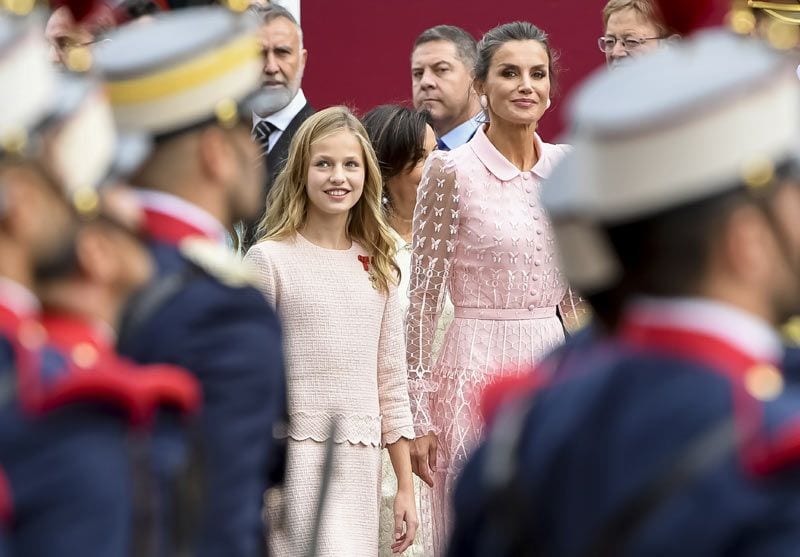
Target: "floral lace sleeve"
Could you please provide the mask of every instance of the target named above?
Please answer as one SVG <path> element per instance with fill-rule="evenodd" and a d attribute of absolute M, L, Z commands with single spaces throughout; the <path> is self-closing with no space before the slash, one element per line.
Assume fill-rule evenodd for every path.
<path fill-rule="evenodd" d="M 591 317 L 591 309 L 588 303 L 579 296 L 572 288 L 568 288 L 567 292 L 559 305 L 559 311 L 562 317 L 565 328 L 571 335 L 584 327 L 589 321 Z"/>
<path fill-rule="evenodd" d="M 406 320 L 406 336 L 410 399 L 416 434 L 421 436 L 431 432 L 439 433 L 431 421 L 430 393 L 437 391 L 437 378 L 432 375 L 434 338 L 447 295 L 447 283 L 454 253 L 458 229 L 459 188 L 454 167 L 446 152 L 434 152 L 429 158 L 419 187 L 413 225 L 413 239 L 409 291 L 409 307 Z"/>

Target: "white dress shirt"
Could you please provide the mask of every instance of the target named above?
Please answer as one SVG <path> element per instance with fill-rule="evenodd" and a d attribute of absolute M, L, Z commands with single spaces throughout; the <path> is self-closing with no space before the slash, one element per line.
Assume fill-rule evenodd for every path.
<path fill-rule="evenodd" d="M 269 135 L 268 152 L 272 149 L 291 122 L 307 103 L 303 90 L 299 89 L 297 93 L 287 106 L 273 114 L 263 117 L 253 112 L 253 126 L 252 130 L 255 131 L 256 126 L 262 121 L 266 121 L 275 126 L 276 130 Z"/>

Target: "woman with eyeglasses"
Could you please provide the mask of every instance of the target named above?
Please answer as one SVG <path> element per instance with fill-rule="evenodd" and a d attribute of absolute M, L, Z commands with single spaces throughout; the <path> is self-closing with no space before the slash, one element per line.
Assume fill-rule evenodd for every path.
<path fill-rule="evenodd" d="M 607 64 L 613 67 L 625 61 L 630 57 L 634 57 L 659 48 L 669 40 L 678 38 L 677 34 L 664 23 L 656 2 L 652 0 L 609 0 L 603 11 L 605 34 L 597 40 L 601 51 L 605 53 Z"/>

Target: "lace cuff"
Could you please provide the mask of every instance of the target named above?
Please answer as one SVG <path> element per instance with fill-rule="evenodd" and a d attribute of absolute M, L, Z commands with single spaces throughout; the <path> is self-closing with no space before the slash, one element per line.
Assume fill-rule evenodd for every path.
<path fill-rule="evenodd" d="M 432 409 L 430 405 L 429 392 L 410 392 L 410 397 L 414 427 L 415 437 L 421 437 L 431 432 L 438 434 L 440 430 L 433 424 L 432 415 Z"/>
<path fill-rule="evenodd" d="M 415 438 L 414 429 L 411 425 L 406 425 L 383 433 L 382 438 L 382 448 L 395 443 L 402 438 L 412 440 Z"/>

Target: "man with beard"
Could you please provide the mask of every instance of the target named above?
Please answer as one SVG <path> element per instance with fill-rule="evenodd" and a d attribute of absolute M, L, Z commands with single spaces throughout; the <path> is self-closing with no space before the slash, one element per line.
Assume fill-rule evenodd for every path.
<path fill-rule="evenodd" d="M 800 85 L 788 60 L 757 42 L 720 32 L 704 35 L 592 79 L 576 96 L 570 112 L 573 151 L 554 172 L 543 192 L 561 250 L 564 271 L 570 283 L 590 296 L 615 291 L 619 316 L 603 312 L 608 335 L 564 356 L 545 360 L 528 382 L 535 392 L 506 405 L 494 419 L 488 437 L 465 470 L 456 494 L 457 524 L 449 554 L 456 555 L 734 555 L 795 555 L 800 541 L 800 434 L 800 395 L 779 372 L 784 352 L 776 326 L 800 306 L 800 157 L 796 148 L 800 129 Z"/>
<path fill-rule="evenodd" d="M 264 214 L 268 194 L 276 177 L 284 167 L 292 138 L 301 125 L 315 111 L 306 99 L 301 86 L 308 53 L 304 47 L 302 29 L 292 14 L 286 9 L 278 5 L 268 5 L 264 7 L 256 6 L 252 9 L 259 15 L 261 24 L 258 35 L 264 53 L 263 79 L 262 85 L 265 98 L 262 107 L 253 112 L 253 138 L 261 147 L 262 163 L 266 165 L 266 179 L 260 200 L 259 211 L 257 218 L 244 221 L 243 247 L 245 251 L 258 240 L 258 227 Z"/>
<path fill-rule="evenodd" d="M 92 53 L 109 92 L 116 121 L 121 133 L 145 133 L 154 139 L 154 149 L 130 179 L 144 208 L 144 229 L 151 239 L 160 277 L 131 306 L 120 333 L 120 351 L 141 363 L 160 362 L 177 364 L 192 371 L 202 384 L 204 403 L 199 425 L 198 449 L 203 461 L 203 494 L 193 556 L 249 557 L 259 554 L 265 542 L 261 513 L 263 494 L 278 470 L 279 454 L 272 432 L 285 418 L 285 384 L 279 322 L 261 294 L 250 285 L 250 272 L 225 246 L 226 230 L 236 221 L 253 218 L 259 209 L 263 176 L 256 162 L 260 152 L 250 136 L 249 116 L 269 103 L 270 98 L 261 87 L 263 58 L 251 21 L 220 7 L 204 7 L 154 15 L 147 25 L 121 27 Z M 162 448 L 176 445 L 174 438 L 161 438 Z"/>

